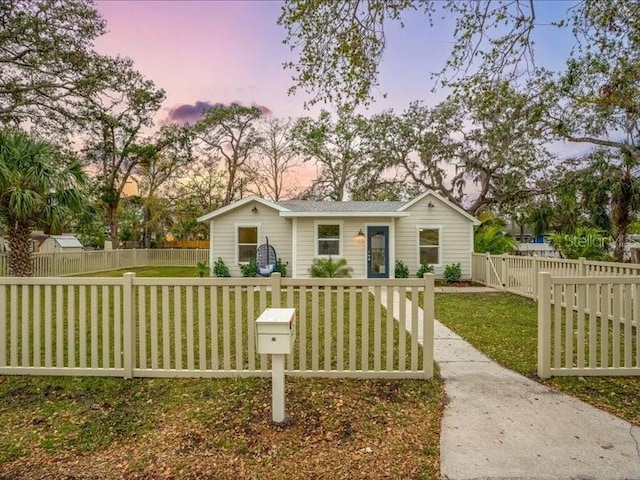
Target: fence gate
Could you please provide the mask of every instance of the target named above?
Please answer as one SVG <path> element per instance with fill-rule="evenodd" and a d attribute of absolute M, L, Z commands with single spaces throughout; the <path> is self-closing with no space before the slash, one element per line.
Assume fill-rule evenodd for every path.
<path fill-rule="evenodd" d="M 485 273 L 486 285 L 492 287 L 499 289 L 503 289 L 505 285 L 503 275 L 503 266 L 504 258 L 499 256 L 494 256 L 486 255 L 486 265 L 485 263 L 486 272 Z"/>

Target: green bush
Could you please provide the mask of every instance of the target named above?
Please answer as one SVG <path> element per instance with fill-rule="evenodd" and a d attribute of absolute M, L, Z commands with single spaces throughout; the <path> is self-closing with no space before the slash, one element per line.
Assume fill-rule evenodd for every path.
<path fill-rule="evenodd" d="M 203 277 L 208 276 L 209 270 L 206 262 L 197 262 L 197 269 L 199 277 Z"/>
<path fill-rule="evenodd" d="M 222 259 L 221 257 L 218 257 L 216 261 L 214 262 L 213 269 L 214 276 L 219 277 L 231 277 L 229 269 Z"/>
<path fill-rule="evenodd" d="M 434 269 L 433 265 L 422 263 L 424 264 L 421 264 L 417 272 L 416 273 L 416 277 L 421 278 L 423 277 L 425 273 L 434 273 Z"/>
<path fill-rule="evenodd" d="M 397 260 L 395 263 L 395 278 L 408 278 L 409 276 L 409 269 L 407 265 L 401 260 Z"/>
<path fill-rule="evenodd" d="M 281 274 L 281 277 L 286 277 L 287 271 L 288 262 L 283 262 L 281 258 L 278 258 L 273 272 L 277 272 Z"/>
<path fill-rule="evenodd" d="M 562 258 L 575 259 L 584 257 L 588 260 L 609 261 L 611 258 L 608 254 L 609 243 L 613 240 L 609 236 L 605 236 L 601 230 L 590 227 L 580 227 L 575 230 L 574 235 L 556 233 L 550 236 L 550 243 Z"/>
<path fill-rule="evenodd" d="M 248 263 L 240 264 L 239 266 L 243 277 L 256 277 L 258 274 L 258 267 L 255 258 L 252 258 Z"/>
<path fill-rule="evenodd" d="M 462 273 L 461 268 L 461 263 L 455 264 L 449 264 L 445 266 L 444 271 L 444 277 L 447 283 L 452 283 L 460 281 Z"/>
<path fill-rule="evenodd" d="M 516 240 L 505 233 L 501 225 L 483 225 L 477 231 L 474 238 L 474 251 L 478 253 L 503 254 L 512 252 L 517 249 L 518 244 Z"/>
<path fill-rule="evenodd" d="M 312 264 L 308 271 L 313 278 L 350 278 L 353 269 L 347 265 L 347 260 L 343 258 L 334 261 L 330 256 L 329 258 L 318 258 L 314 259 Z"/>

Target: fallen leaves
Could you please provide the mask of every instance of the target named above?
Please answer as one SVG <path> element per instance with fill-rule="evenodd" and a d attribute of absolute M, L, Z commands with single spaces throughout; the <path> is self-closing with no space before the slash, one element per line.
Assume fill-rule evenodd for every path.
<path fill-rule="evenodd" d="M 156 396 L 150 405 L 146 399 L 137 403 L 138 413 L 147 419 L 148 427 L 142 432 L 125 432 L 107 445 L 100 445 L 90 453 L 83 453 L 73 448 L 62 451 L 46 451 L 33 442 L 22 447 L 26 455 L 0 465 L 0 477 L 57 479 L 68 478 L 155 478 L 276 479 L 280 478 L 327 479 L 437 478 L 439 474 L 439 431 L 443 397 L 439 380 L 420 381 L 331 380 L 288 378 L 286 395 L 288 423 L 275 426 L 271 421 L 269 381 L 261 379 L 155 382 L 161 385 L 164 395 Z M 210 384 L 218 394 L 207 394 Z"/>

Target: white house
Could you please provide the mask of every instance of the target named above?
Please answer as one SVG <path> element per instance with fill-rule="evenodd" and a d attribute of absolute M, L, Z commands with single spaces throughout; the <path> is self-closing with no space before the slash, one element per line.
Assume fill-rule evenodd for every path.
<path fill-rule="evenodd" d="M 463 278 L 471 278 L 471 254 L 473 247 L 474 226 L 480 223 L 477 219 L 435 192 L 430 190 L 408 202 L 348 201 L 344 202 L 304 201 L 300 200 L 273 202 L 255 196 L 247 197 L 198 218 L 199 222 L 208 222 L 210 227 L 209 265 L 213 264 L 218 257 L 222 258 L 230 270 L 232 276 L 241 276 L 239 265 L 254 258 L 257 246 L 267 241 L 276 248 L 278 257 L 288 263 L 287 276 L 296 278 L 309 277 L 308 270 L 315 257 L 345 258 L 353 269 L 353 278 L 393 278 L 395 261 L 401 260 L 407 264 L 412 276 L 422 263 L 433 264 L 436 275 L 441 275 L 446 264 L 461 263 Z"/>
<path fill-rule="evenodd" d="M 72 235 L 50 235 L 45 238 L 40 245 L 39 250 L 40 253 L 49 253 L 66 252 L 70 253 L 83 251 L 83 245 L 78 239 L 78 238 Z"/>

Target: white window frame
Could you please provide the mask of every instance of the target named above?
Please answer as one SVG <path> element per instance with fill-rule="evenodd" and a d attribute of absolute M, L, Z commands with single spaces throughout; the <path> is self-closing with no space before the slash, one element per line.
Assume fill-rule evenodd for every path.
<path fill-rule="evenodd" d="M 429 264 L 435 267 L 440 267 L 442 264 L 442 251 L 443 245 L 442 241 L 443 239 L 442 235 L 443 229 L 442 225 L 417 225 L 416 228 L 416 259 L 417 267 L 420 268 L 420 251 L 421 247 L 420 242 L 420 230 L 426 230 L 426 229 L 438 231 L 438 263 L 434 264 Z"/>
<path fill-rule="evenodd" d="M 313 235 L 314 239 L 314 249 L 315 257 L 327 258 L 332 257 L 336 257 L 340 258 L 343 257 L 344 231 L 344 225 L 342 220 L 315 220 L 314 223 L 314 231 Z M 328 255 L 320 254 L 318 248 L 320 239 L 318 235 L 318 227 L 322 225 L 339 225 L 338 248 L 339 253 L 336 255 Z"/>
<path fill-rule="evenodd" d="M 234 250 L 235 248 L 235 264 L 245 264 L 250 263 L 245 261 L 240 261 L 239 256 L 239 249 L 240 245 L 239 238 L 239 228 L 257 228 L 257 239 L 256 248 L 260 245 L 261 231 L 261 225 L 258 223 L 238 223 L 234 225 L 235 231 L 234 243 L 235 243 Z"/>

